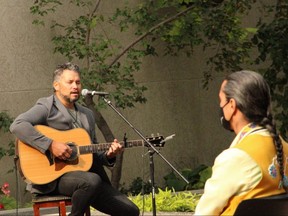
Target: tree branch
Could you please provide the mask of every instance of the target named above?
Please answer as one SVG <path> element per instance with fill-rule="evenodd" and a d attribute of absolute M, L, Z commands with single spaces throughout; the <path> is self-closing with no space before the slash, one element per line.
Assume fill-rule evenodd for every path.
<path fill-rule="evenodd" d="M 93 11 L 89 14 L 89 19 L 90 21 L 92 17 L 93 17 L 97 10 L 100 4 L 101 0 L 98 0 L 95 6 Z M 88 44 L 90 44 L 91 28 L 89 25 L 87 28 L 86 40 L 86 44 L 90 45 Z M 88 54 L 86 60 L 87 60 L 86 65 L 89 70 L 90 66 L 90 59 Z"/>
<path fill-rule="evenodd" d="M 146 33 L 140 36 L 134 41 L 130 44 L 110 63 L 108 68 L 109 68 L 115 64 L 127 51 L 139 42 L 144 38 L 148 36 L 151 33 L 160 27 L 168 23 L 173 21 L 179 17 L 179 16 L 183 15 L 193 8 L 193 5 L 188 7 L 184 10 L 165 20 L 164 20 L 148 30 Z"/>

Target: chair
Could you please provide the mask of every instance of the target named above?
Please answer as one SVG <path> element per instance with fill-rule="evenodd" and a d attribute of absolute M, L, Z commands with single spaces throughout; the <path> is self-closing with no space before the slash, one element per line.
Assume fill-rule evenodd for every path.
<path fill-rule="evenodd" d="M 235 212 L 234 216 L 243 216 L 247 215 L 260 216 L 281 216 L 288 215 L 288 194 L 279 194 L 281 195 L 277 195 L 266 197 L 260 198 L 256 198 L 244 200 L 240 203 Z"/>
<path fill-rule="evenodd" d="M 59 216 L 66 216 L 66 206 L 71 206 L 71 197 L 59 195 L 48 196 L 46 195 L 40 195 L 42 196 L 37 196 L 32 198 L 33 206 L 34 216 L 40 216 L 40 208 L 45 208 L 58 207 Z M 90 207 L 88 207 L 85 213 L 86 216 L 91 216 Z"/>

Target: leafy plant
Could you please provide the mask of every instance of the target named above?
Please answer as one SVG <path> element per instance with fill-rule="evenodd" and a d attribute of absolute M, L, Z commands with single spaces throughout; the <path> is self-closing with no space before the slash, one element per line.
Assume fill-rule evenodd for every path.
<path fill-rule="evenodd" d="M 0 130 L 4 132 L 5 133 L 9 132 L 9 128 L 13 120 L 6 112 L 0 112 Z M 15 145 L 13 141 L 10 141 L 8 144 L 8 148 L 0 146 L 0 160 L 5 156 L 13 156 L 15 152 Z"/>
<path fill-rule="evenodd" d="M 156 197 L 156 203 L 157 211 L 166 212 L 194 212 L 197 204 L 201 196 L 200 194 L 191 194 L 193 193 L 186 191 L 177 193 L 173 190 L 166 189 L 164 190 L 159 189 L 159 192 L 155 195 Z M 136 196 L 129 196 L 130 199 L 141 209 L 146 212 L 150 212 L 153 210 L 152 203 L 152 195 L 151 193 L 148 195 L 143 195 L 143 196 L 140 194 Z"/>
<path fill-rule="evenodd" d="M 9 185 L 8 183 L 4 183 L 1 188 L 0 203 L 0 209 L 3 209 L 7 210 L 11 209 L 15 209 L 17 204 L 16 199 L 10 196 L 10 192 Z"/>
<path fill-rule="evenodd" d="M 174 189 L 175 191 L 179 191 L 195 189 L 203 189 L 205 184 L 206 180 L 211 177 L 212 171 L 211 167 L 209 167 L 205 165 L 201 165 L 199 166 L 193 170 L 189 169 L 185 169 L 181 170 L 181 173 L 189 182 L 188 186 L 177 174 L 176 176 L 174 172 L 170 173 L 164 177 L 165 181 L 165 187 L 169 188 L 170 189 Z"/>
<path fill-rule="evenodd" d="M 9 183 L 5 183 L 1 186 L 0 205 L 0 209 L 7 209 L 5 210 L 11 209 L 15 209 L 17 205 L 17 202 L 15 198 L 11 196 L 10 195 Z M 9 128 L 13 120 L 6 112 L 0 112 L 0 130 L 4 132 L 5 133 L 9 132 Z M 10 141 L 8 144 L 8 148 L 0 146 L 0 160 L 5 156 L 13 156 L 15 153 L 15 145 L 13 141 Z M 12 169 L 7 172 L 11 172 L 14 170 Z"/>
<path fill-rule="evenodd" d="M 2 196 L 0 200 L 0 207 L 1 205 L 0 210 L 2 206 L 4 208 L 2 209 L 8 210 L 12 209 L 16 209 L 17 203 L 16 199 L 14 197 L 8 196 Z"/>
<path fill-rule="evenodd" d="M 120 189 L 121 192 L 128 195 L 134 196 L 140 194 L 149 194 L 151 192 L 152 188 L 152 186 L 150 182 L 145 182 L 139 177 L 138 177 L 132 181 L 131 185 L 127 188 L 125 188 L 125 184 L 124 183 Z M 155 186 L 155 187 L 157 191 L 157 186 Z"/>
<path fill-rule="evenodd" d="M 240 70 L 243 63 L 250 64 L 249 54 L 251 50 L 252 44 L 249 37 L 252 32 L 250 28 L 243 28 L 241 22 L 242 16 L 248 12 L 256 1 L 252 0 L 227 1 L 219 0 L 210 1 L 204 0 L 178 0 L 164 1 L 160 0 L 158 1 L 145 1 L 133 8 L 127 5 L 124 9 L 118 9 L 113 18 L 118 21 L 122 31 L 126 31 L 131 26 L 136 27 L 136 35 L 139 35 L 138 40 L 154 51 L 153 54 L 157 55 L 157 45 L 161 40 L 164 50 L 164 55 L 168 55 L 177 56 L 184 53 L 190 58 L 194 53 L 195 48 L 200 47 L 204 50 L 204 57 L 209 69 L 203 72 L 204 78 L 203 83 L 206 88 L 211 79 L 214 71 L 219 72 Z"/>
<path fill-rule="evenodd" d="M 13 121 L 13 119 L 6 113 L 8 112 L 0 112 L 0 129 L 4 131 L 2 132 L 8 132 L 9 130 L 9 128 L 11 124 Z"/>
<path fill-rule="evenodd" d="M 67 7 L 76 9 L 80 13 L 70 20 L 67 20 L 67 24 L 64 25 L 57 17 L 53 17 L 53 22 L 50 26 L 54 31 L 59 32 L 51 39 L 54 46 L 54 52 L 62 55 L 71 61 L 77 60 L 84 60 L 81 72 L 83 85 L 87 88 L 101 91 L 112 86 L 110 94 L 114 99 L 117 107 L 124 108 L 129 107 L 133 107 L 135 103 L 146 103 L 143 93 L 147 88 L 134 80 L 134 73 L 139 71 L 142 62 L 141 60 L 144 56 L 149 55 L 149 51 L 133 47 L 121 53 L 122 46 L 120 41 L 115 37 L 109 37 L 102 26 L 108 25 L 113 29 L 113 24 L 108 20 L 112 20 L 100 10 L 101 1 L 81 0 L 77 1 L 39 0 L 34 2 L 29 11 L 35 16 L 33 23 L 40 25 L 46 25 L 42 17 L 52 15 L 57 11 Z M 99 100 L 97 104 L 97 110 L 106 106 L 105 101 Z M 126 56 L 120 61 L 118 61 L 121 56 Z"/>
<path fill-rule="evenodd" d="M 264 22 L 262 18 L 258 24 L 258 30 L 256 35 L 252 39 L 253 43 L 257 46 L 259 54 L 255 61 L 256 64 L 260 64 L 266 62 L 268 63 L 261 71 L 269 84 L 271 89 L 272 98 L 275 103 L 276 107 L 275 112 L 276 113 L 275 118 L 279 121 L 280 125 L 280 131 L 282 136 L 287 139 L 288 137 L 288 88 L 287 84 L 288 78 L 288 42 L 287 38 L 288 32 L 288 18 L 287 14 L 288 8 L 288 1 L 276 1 L 276 4 L 271 4 L 265 7 L 268 16 L 275 16 L 270 22 Z"/>

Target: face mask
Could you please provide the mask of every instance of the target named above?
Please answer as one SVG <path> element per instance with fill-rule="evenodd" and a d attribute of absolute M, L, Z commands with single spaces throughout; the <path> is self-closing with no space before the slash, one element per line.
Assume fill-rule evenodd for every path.
<path fill-rule="evenodd" d="M 223 108 L 224 108 L 226 104 L 222 107 L 220 107 L 220 121 L 223 128 L 232 132 L 233 132 L 233 131 L 230 125 L 230 122 L 226 120 L 224 115 Z"/>

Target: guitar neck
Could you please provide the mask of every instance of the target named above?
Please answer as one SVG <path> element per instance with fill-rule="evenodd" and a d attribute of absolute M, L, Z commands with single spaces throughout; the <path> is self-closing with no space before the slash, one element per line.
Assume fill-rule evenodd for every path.
<path fill-rule="evenodd" d="M 78 146 L 79 152 L 79 154 L 87 154 L 99 152 L 108 150 L 110 148 L 111 144 L 112 143 L 102 143 L 98 144 L 95 144 L 83 146 Z M 133 141 L 119 142 L 124 148 L 139 147 L 144 145 L 144 144 L 143 140 L 131 140 Z"/>

